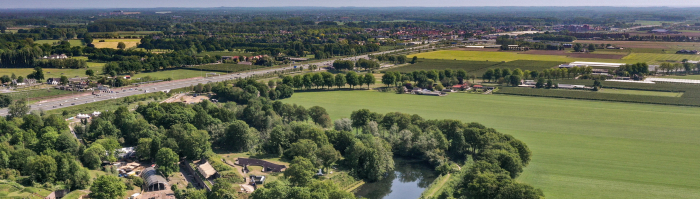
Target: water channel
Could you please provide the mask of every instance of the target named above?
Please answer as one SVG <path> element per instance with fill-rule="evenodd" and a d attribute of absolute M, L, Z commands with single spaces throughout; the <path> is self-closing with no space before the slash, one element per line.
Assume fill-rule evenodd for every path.
<path fill-rule="evenodd" d="M 361 197 L 369 199 L 414 199 L 419 198 L 424 190 L 438 177 L 433 170 L 428 165 L 423 162 L 395 158 L 395 170 L 382 180 L 376 182 L 364 184 L 355 190 L 355 195 L 359 198 Z"/>

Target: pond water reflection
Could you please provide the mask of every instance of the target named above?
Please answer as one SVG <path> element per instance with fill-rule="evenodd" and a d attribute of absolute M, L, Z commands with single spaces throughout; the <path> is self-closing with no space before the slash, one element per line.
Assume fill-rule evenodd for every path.
<path fill-rule="evenodd" d="M 437 177 L 433 169 L 432 169 L 423 162 L 416 161 L 412 161 L 396 158 L 395 160 L 395 170 L 382 180 L 371 183 L 367 183 L 355 190 L 355 194 L 358 198 L 362 197 L 370 199 L 412 199 L 419 198 L 421 194 Z"/>

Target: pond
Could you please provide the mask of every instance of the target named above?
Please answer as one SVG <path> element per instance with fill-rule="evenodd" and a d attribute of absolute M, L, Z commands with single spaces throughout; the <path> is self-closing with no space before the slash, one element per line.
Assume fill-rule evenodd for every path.
<path fill-rule="evenodd" d="M 361 197 L 371 199 L 414 199 L 419 198 L 424 190 L 438 177 L 435 173 L 433 169 L 423 162 L 395 158 L 395 170 L 385 178 L 379 181 L 371 183 L 366 183 L 355 190 L 355 195 L 359 198 Z"/>

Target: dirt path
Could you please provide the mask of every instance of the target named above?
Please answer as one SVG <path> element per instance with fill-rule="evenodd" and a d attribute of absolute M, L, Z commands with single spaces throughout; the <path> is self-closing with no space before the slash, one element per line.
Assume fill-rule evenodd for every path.
<path fill-rule="evenodd" d="M 451 176 L 451 174 L 446 175 L 444 178 L 441 182 L 440 181 L 437 187 L 431 190 L 431 193 L 428 194 L 426 198 L 430 198 L 446 184 L 449 180 Z"/>

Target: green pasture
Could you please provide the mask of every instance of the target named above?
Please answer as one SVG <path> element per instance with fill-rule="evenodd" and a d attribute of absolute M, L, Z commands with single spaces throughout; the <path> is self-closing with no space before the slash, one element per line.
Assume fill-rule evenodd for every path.
<path fill-rule="evenodd" d="M 700 163 L 700 128 L 696 124 L 700 119 L 700 108 L 690 107 L 611 102 L 500 95 L 490 95 L 455 93 L 442 97 L 386 93 L 370 91 L 334 91 L 330 92 L 311 92 L 297 93 L 291 98 L 282 100 L 286 103 L 293 103 L 309 107 L 317 105 L 326 108 L 333 119 L 350 116 L 352 111 L 363 108 L 382 113 L 397 111 L 412 114 L 418 114 L 427 119 L 455 119 L 467 122 L 478 122 L 524 141 L 532 151 L 532 161 L 518 180 L 542 189 L 548 198 L 698 198 L 700 194 L 700 174 L 698 170 Z"/>
<path fill-rule="evenodd" d="M 507 68 L 512 70 L 519 68 L 522 70 L 533 70 L 542 71 L 542 70 L 555 67 L 565 62 L 544 61 L 522 60 L 517 60 L 505 62 L 485 61 L 448 60 L 432 59 L 418 59 L 417 63 L 389 69 L 387 71 L 406 73 L 419 70 L 438 70 L 451 69 L 456 70 L 463 69 L 469 74 L 474 74 L 479 77 L 489 69 L 502 68 L 502 69 Z"/>
<path fill-rule="evenodd" d="M 674 97 L 680 97 L 684 94 L 680 92 L 671 92 L 651 91 L 636 90 L 616 89 L 603 89 L 596 92 L 603 93 L 621 94 L 636 95 L 653 96 Z"/>
<path fill-rule="evenodd" d="M 524 60 L 547 61 L 563 62 L 584 61 L 598 62 L 629 63 L 635 63 L 640 61 L 635 60 L 605 59 L 583 58 L 571 58 L 566 56 L 556 55 L 521 54 L 514 52 L 504 52 L 482 51 L 470 51 L 448 50 L 443 50 L 439 51 L 435 51 L 416 54 L 411 56 L 417 56 L 418 58 L 433 59 L 463 60 L 474 61 L 494 61 L 498 62 L 505 61 Z"/>
<path fill-rule="evenodd" d="M 153 72 L 144 72 L 135 74 L 131 79 L 146 77 L 146 76 L 150 76 L 151 78 L 160 79 L 165 79 L 169 78 L 176 79 L 183 79 L 195 77 L 203 77 L 209 71 L 201 71 L 185 69 L 170 69 L 172 70 L 168 70 Z"/>
<path fill-rule="evenodd" d="M 700 80 L 700 75 L 690 75 L 680 76 L 672 75 L 670 76 L 664 76 L 661 78 L 665 78 L 682 79 L 699 80 Z"/>
<path fill-rule="evenodd" d="M 43 68 L 45 78 L 59 78 L 62 76 L 66 76 L 70 78 L 77 76 L 85 76 L 85 70 L 92 69 L 97 74 L 102 71 L 102 67 L 106 64 L 104 63 L 87 62 L 88 69 L 82 68 L 84 69 L 67 69 L 47 68 Z M 33 72 L 35 70 L 32 68 L 0 68 L 0 76 L 6 75 L 10 76 L 14 73 L 17 76 L 21 76 L 25 77 Z M 73 57 L 76 59 L 87 59 L 87 57 Z"/>
<path fill-rule="evenodd" d="M 34 41 L 34 43 L 41 44 L 52 44 L 50 45 L 57 44 L 58 44 L 62 41 L 60 40 L 36 40 L 38 41 Z M 69 40 L 69 44 L 72 46 L 84 46 L 82 40 L 78 40 L 74 39 L 75 40 Z"/>
<path fill-rule="evenodd" d="M 657 26 L 661 26 L 663 22 L 664 23 L 677 23 L 679 22 L 667 21 L 657 21 L 639 20 L 635 20 L 634 24 L 639 24 L 643 26 L 652 25 Z"/>
<path fill-rule="evenodd" d="M 227 51 L 208 51 L 202 52 L 197 54 L 197 56 L 203 56 L 207 55 L 214 56 L 218 55 L 223 56 L 253 56 L 253 54 L 242 51 L 237 51 L 239 50 L 234 51 L 230 51 L 226 50 Z"/>
<path fill-rule="evenodd" d="M 632 53 L 622 58 L 625 60 L 635 60 L 635 62 L 660 63 L 658 62 L 679 62 L 684 59 L 693 60 L 700 60 L 700 55 L 674 54 L 647 53 Z M 628 63 L 630 61 L 622 61 Z"/>
<path fill-rule="evenodd" d="M 416 54 L 414 55 L 420 58 L 431 59 L 461 60 L 476 61 L 496 61 L 496 62 L 520 60 L 550 61 L 559 62 L 587 61 L 592 62 L 632 63 L 644 62 L 652 64 L 653 63 L 672 61 L 677 62 L 684 59 L 693 60 L 700 60 L 700 55 L 669 54 L 655 53 L 631 53 L 621 59 L 609 59 L 587 58 L 576 58 L 558 55 L 520 54 L 516 52 L 504 52 L 482 51 L 468 51 L 445 50 L 441 51 L 435 51 Z"/>

